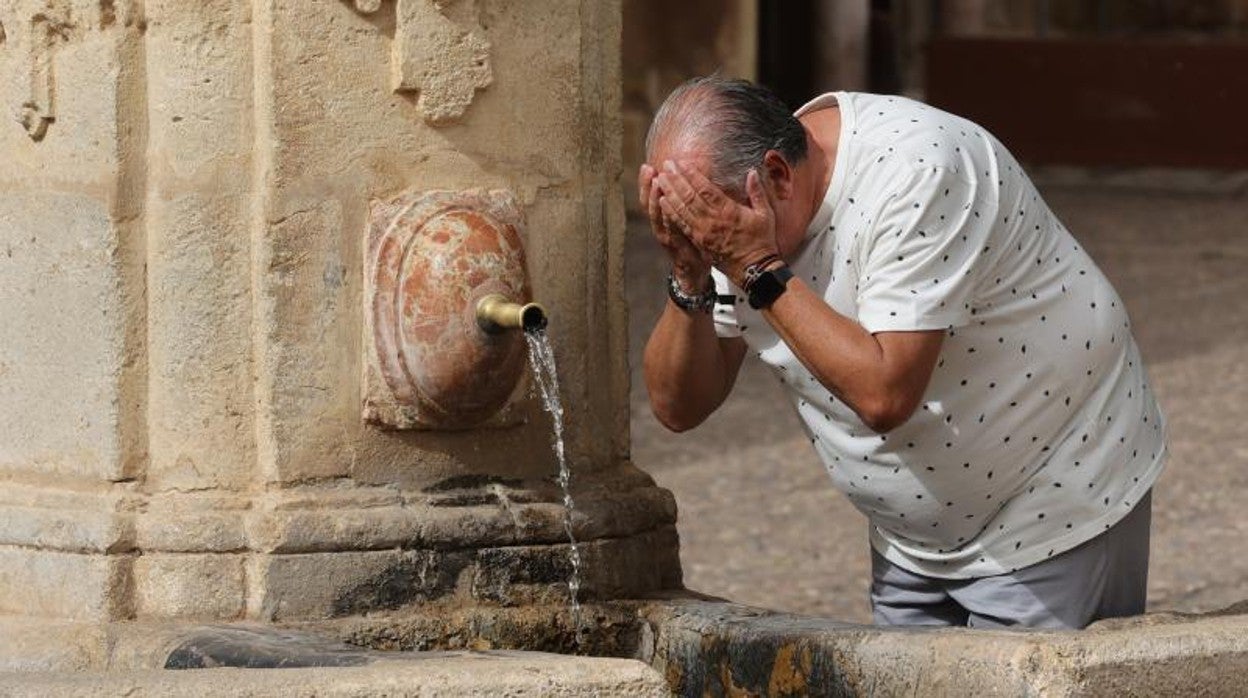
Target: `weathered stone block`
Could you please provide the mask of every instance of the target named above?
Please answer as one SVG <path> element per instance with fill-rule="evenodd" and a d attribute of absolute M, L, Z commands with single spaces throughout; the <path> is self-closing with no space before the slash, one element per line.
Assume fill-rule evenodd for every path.
<path fill-rule="evenodd" d="M 65 552 L 96 553 L 123 551 L 132 547 L 131 516 L 126 510 L 127 493 L 111 491 L 107 486 L 83 491 L 66 491 L 47 486 L 26 485 L 10 482 L 0 489 L 0 544 Z"/>
<path fill-rule="evenodd" d="M 546 545 L 495 546 L 474 549 L 390 550 L 362 552 L 333 552 L 266 555 L 255 561 L 248 577 L 252 587 L 250 616 L 268 620 L 302 620 L 337 617 L 442 600 L 457 604 L 518 605 L 564 603 L 568 598 L 568 584 L 572 571 L 569 546 L 566 542 Z M 582 594 L 583 598 L 627 598 L 681 586 L 674 527 L 666 527 L 630 537 L 582 542 L 583 569 Z"/>
<path fill-rule="evenodd" d="M 417 106 L 430 123 L 442 123 L 460 117 L 469 106 L 476 90 L 487 87 L 493 81 L 489 58 L 490 46 L 479 23 L 476 3 L 438 3 L 427 0 L 396 0 L 396 28 L 392 69 L 395 91 L 417 92 Z"/>
<path fill-rule="evenodd" d="M 122 478 L 125 457 L 121 432 L 127 398 L 122 389 L 127 305 L 119 289 L 121 272 L 116 255 L 118 240 L 105 203 L 87 195 L 0 190 L 0 327 L 7 328 L 0 336 L 0 468 L 107 480 Z"/>
<path fill-rule="evenodd" d="M 4 677 L 3 694 L 11 697 L 78 696 L 182 696 L 187 698 L 312 695 L 342 698 L 353 696 L 391 696 L 402 698 L 441 695 L 475 698 L 500 696 L 565 698 L 603 696 L 627 698 L 658 698 L 669 694 L 661 676 L 640 662 L 629 659 L 567 656 L 528 652 L 460 653 L 400 657 L 368 663 L 362 666 L 236 670 L 226 669 L 170 671 L 161 669 L 130 671 L 63 673 L 34 673 Z"/>
<path fill-rule="evenodd" d="M 0 614 L 8 614 L 51 617 L 67 620 L 105 621 L 128 616 L 128 586 L 131 560 L 129 556 L 80 554 L 21 548 L 0 547 Z"/>
<path fill-rule="evenodd" d="M 259 433 L 256 447 L 264 480 L 285 482 L 346 476 L 358 452 L 358 325 L 343 321 L 352 288 L 347 286 L 343 256 L 347 251 L 336 243 L 344 227 L 343 212 L 339 200 L 318 198 L 297 203 L 297 209 L 270 224 L 259 258 L 251 261 L 261 267 L 262 282 L 256 302 L 261 325 L 255 329 L 264 352 L 257 358 L 258 410 Z M 343 376 L 345 368 L 355 366 L 354 374 Z"/>
<path fill-rule="evenodd" d="M 146 482 L 151 489 L 239 488 L 250 480 L 255 462 L 255 424 L 251 358 L 252 326 L 250 230 L 254 190 L 250 171 L 255 142 L 250 126 L 253 85 L 251 2 L 244 0 L 206 0 L 189 4 L 172 0 L 150 0 L 144 4 L 147 105 L 146 210 L 149 460 Z"/>
<path fill-rule="evenodd" d="M 118 86 L 123 67 L 117 49 L 122 30 L 116 23 L 104 28 L 98 17 L 101 3 L 73 2 L 9 2 L 0 17 L 6 24 L 6 36 L 0 54 L 0 98 L 4 121 L 12 126 L 3 130 L 0 145 L 20 163 L 28 156 L 47 157 L 48 168 L 72 182 L 113 178 L 116 159 L 117 112 L 120 101 Z"/>
<path fill-rule="evenodd" d="M 596 540 L 584 545 L 582 551 L 585 578 L 582 585 L 582 592 L 586 598 L 603 600 L 607 599 L 638 598 L 652 592 L 682 588 L 682 574 L 678 552 L 679 541 L 675 526 L 667 525 L 631 537 Z"/>
<path fill-rule="evenodd" d="M 214 554 L 174 554 L 146 554 L 135 560 L 133 573 L 136 611 L 140 617 L 227 620 L 241 617 L 245 607 L 244 563 L 242 555 Z"/>
<path fill-rule="evenodd" d="M 60 621 L 30 616 L 12 616 L 0 618 L 0 672 L 73 672 L 99 668 L 106 664 L 107 633 L 105 624 Z M 11 683 L 11 679 L 0 682 L 0 692 L 4 692 Z"/>
<path fill-rule="evenodd" d="M 198 510 L 176 500 L 159 501 L 151 505 L 143 512 L 135 516 L 135 546 L 146 552 L 235 552 L 247 549 L 249 545 L 244 513 L 240 504 L 224 505 L 216 510 Z"/>
<path fill-rule="evenodd" d="M 250 203 L 244 192 L 231 192 L 227 185 L 234 160 L 224 156 L 217 169 L 198 173 L 194 182 L 205 191 L 176 192 L 181 182 L 160 182 L 174 192 L 159 192 L 149 204 L 150 233 L 148 243 L 148 379 L 149 463 L 147 481 L 152 489 L 240 488 L 249 481 L 256 460 L 251 365 L 251 311 L 247 228 L 241 222 Z"/>
<path fill-rule="evenodd" d="M 721 602 L 687 598 L 656 602 L 641 610 L 653 629 L 638 652 L 666 676 L 673 691 L 680 695 L 758 694 L 763 695 L 914 695 L 1063 696 L 1174 695 L 1231 696 L 1243 694 L 1243 677 L 1248 668 L 1248 616 L 1213 614 L 1180 618 L 1148 616 L 1118 621 L 1083 631 L 1024 630 L 1016 631 L 957 628 L 905 628 L 856 625 L 830 619 L 798 616 Z"/>
<path fill-rule="evenodd" d="M 454 593 L 459 583 L 460 573 L 472 563 L 472 551 L 442 553 L 435 551 L 382 551 L 268 555 L 255 562 L 249 577 L 252 587 L 250 616 L 266 620 L 325 618 L 400 607 L 406 604 L 432 600 Z"/>
<path fill-rule="evenodd" d="M 123 544 L 127 537 L 127 517 L 114 512 L 96 511 L 75 511 L 0 505 L 0 545 L 34 546 L 39 548 L 70 552 L 102 553 Z"/>

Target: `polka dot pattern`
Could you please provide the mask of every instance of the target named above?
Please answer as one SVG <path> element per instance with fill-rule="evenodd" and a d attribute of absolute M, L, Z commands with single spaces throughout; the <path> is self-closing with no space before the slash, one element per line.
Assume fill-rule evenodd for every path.
<path fill-rule="evenodd" d="M 1090 539 L 1127 514 L 1154 482 L 1165 462 L 1165 423 L 1153 397 L 1123 304 L 1106 278 L 1051 211 L 1008 151 L 992 135 L 973 123 L 905 98 L 836 92 L 817 99 L 804 110 L 839 102 L 842 118 L 841 140 L 831 186 L 792 265 L 794 272 L 839 313 L 855 319 L 871 332 L 945 329 L 944 345 L 923 401 L 909 421 L 886 435 L 876 434 L 811 375 L 759 314 L 740 302 L 719 304 L 713 314 L 719 335 L 744 337 L 754 356 L 770 366 L 792 396 L 812 444 L 836 486 L 870 519 L 872 544 L 885 558 L 911 571 L 936 577 L 961 578 L 998 574 L 1029 565 Z M 743 297 L 716 271 L 717 293 Z"/>

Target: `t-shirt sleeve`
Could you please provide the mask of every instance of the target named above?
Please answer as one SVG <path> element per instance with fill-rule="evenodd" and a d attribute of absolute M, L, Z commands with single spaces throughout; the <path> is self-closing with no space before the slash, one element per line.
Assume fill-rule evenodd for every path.
<path fill-rule="evenodd" d="M 870 332 L 944 329 L 969 323 L 973 303 L 973 294 L 991 246 L 989 239 L 994 213 L 979 200 L 978 184 L 944 168 L 928 168 L 915 172 L 883 205 L 865 245 L 857 298 L 859 323 Z"/>
<path fill-rule="evenodd" d="M 713 310 L 714 325 L 717 336 L 724 338 L 740 337 L 741 333 L 738 323 L 735 305 L 738 294 L 726 276 L 717 270 L 713 269 L 712 274 L 716 294 L 718 298 Z"/>

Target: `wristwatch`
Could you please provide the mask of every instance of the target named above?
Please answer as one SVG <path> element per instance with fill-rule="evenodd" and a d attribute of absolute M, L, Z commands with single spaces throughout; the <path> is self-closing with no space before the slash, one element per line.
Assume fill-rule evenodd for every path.
<path fill-rule="evenodd" d="M 672 274 L 668 275 L 668 288 L 669 296 L 676 306 L 687 312 L 701 312 L 710 313 L 717 299 L 713 278 L 708 276 L 707 284 L 708 290 L 700 294 L 689 294 L 682 289 Z"/>
<path fill-rule="evenodd" d="M 770 307 L 786 290 L 788 281 L 794 276 L 791 270 L 786 265 L 759 273 L 749 285 L 746 291 L 750 307 L 757 310 Z"/>

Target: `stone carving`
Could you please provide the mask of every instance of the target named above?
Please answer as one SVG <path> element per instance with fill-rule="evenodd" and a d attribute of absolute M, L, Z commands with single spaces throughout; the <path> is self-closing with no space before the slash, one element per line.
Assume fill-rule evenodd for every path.
<path fill-rule="evenodd" d="M 54 62 L 56 48 L 69 38 L 71 27 L 68 8 L 62 0 L 29 1 L 13 2 L 0 16 L 0 45 L 8 48 L 9 77 L 8 92 L 14 118 L 22 125 L 33 140 L 41 141 L 56 118 Z"/>
<path fill-rule="evenodd" d="M 484 88 L 492 82 L 492 73 L 489 61 L 489 44 L 482 36 L 483 31 L 477 22 L 473 0 L 454 0 L 439 3 L 428 0 L 398 0 L 393 63 L 395 91 L 415 91 L 419 93 L 417 105 L 428 122 L 437 123 L 451 120 L 462 115 L 471 103 L 476 90 Z M 449 16 L 448 5 L 461 4 L 458 23 Z"/>
<path fill-rule="evenodd" d="M 417 94 L 417 106 L 426 121 L 432 124 L 446 123 L 463 115 L 473 100 L 476 91 L 491 84 L 493 75 L 489 60 L 490 45 L 478 20 L 475 0 L 396 0 L 394 37 L 391 64 L 394 91 Z M 352 0 L 355 10 L 368 15 L 380 9 L 381 0 Z"/>
<path fill-rule="evenodd" d="M 456 429 L 477 426 L 498 413 L 514 392 L 526 365 L 526 343 L 518 331 L 490 334 L 478 327 L 475 312 L 478 299 L 497 292 L 516 302 L 530 299 L 520 232 L 523 220 L 513 197 L 506 191 L 458 191 L 407 192 L 389 201 L 372 203 L 365 271 L 365 347 L 372 353 L 365 360 L 363 416 L 366 421 L 392 428 Z"/>

